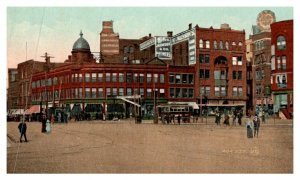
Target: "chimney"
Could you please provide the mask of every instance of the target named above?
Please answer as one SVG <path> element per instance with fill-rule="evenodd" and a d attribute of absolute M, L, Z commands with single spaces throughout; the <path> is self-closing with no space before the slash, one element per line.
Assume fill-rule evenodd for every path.
<path fill-rule="evenodd" d="M 151 33 L 149 33 L 149 38 L 151 38 Z"/>
<path fill-rule="evenodd" d="M 189 26 L 189 30 L 193 29 L 192 28 L 192 23 L 190 23 Z"/>
<path fill-rule="evenodd" d="M 172 36 L 173 32 L 172 31 L 168 31 L 167 34 L 168 37 L 172 37 L 173 35 Z"/>

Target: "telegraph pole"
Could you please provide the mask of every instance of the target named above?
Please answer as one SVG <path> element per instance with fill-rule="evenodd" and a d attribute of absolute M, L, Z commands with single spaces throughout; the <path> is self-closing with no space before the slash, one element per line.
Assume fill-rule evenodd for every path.
<path fill-rule="evenodd" d="M 45 85 L 46 101 L 46 108 L 45 113 L 47 119 L 48 117 L 48 94 L 47 89 L 48 83 L 47 74 L 49 73 L 50 67 L 50 58 L 54 58 L 53 56 L 49 56 L 49 55 L 46 51 L 44 56 L 40 56 L 45 58 L 45 64 L 44 68 L 45 74 Z"/>

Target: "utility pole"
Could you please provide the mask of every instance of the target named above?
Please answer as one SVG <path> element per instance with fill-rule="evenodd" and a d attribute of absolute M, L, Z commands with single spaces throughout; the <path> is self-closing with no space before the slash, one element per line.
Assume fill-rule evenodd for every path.
<path fill-rule="evenodd" d="M 46 108 L 45 113 L 47 119 L 48 117 L 48 94 L 47 90 L 48 82 L 47 74 L 49 73 L 50 67 L 50 58 L 54 58 L 53 56 L 49 56 L 47 52 L 46 51 L 44 56 L 40 56 L 45 58 L 45 64 L 44 68 L 45 74 L 45 85 L 46 101 Z"/>

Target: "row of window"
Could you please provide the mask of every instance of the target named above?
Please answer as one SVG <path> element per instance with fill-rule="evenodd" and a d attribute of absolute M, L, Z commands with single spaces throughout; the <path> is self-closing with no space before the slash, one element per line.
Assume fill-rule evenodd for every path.
<path fill-rule="evenodd" d="M 125 46 L 123 50 L 124 53 L 133 53 L 134 51 L 134 47 L 130 46 L 132 47 L 126 46 Z"/>
<path fill-rule="evenodd" d="M 199 62 L 202 63 L 209 64 L 210 62 L 210 55 L 208 54 L 200 54 L 199 57 Z M 242 62 L 242 56 L 233 56 L 232 59 L 232 65 L 240 65 L 244 64 Z M 227 64 L 227 59 L 216 59 L 214 63 L 217 64 Z"/>
<path fill-rule="evenodd" d="M 143 88 L 97 88 L 91 87 L 93 88 L 81 88 L 65 89 L 61 91 L 61 95 L 60 96 L 62 99 L 77 98 L 102 98 L 111 96 L 131 96 L 135 94 L 138 94 L 142 96 L 150 97 L 154 97 L 164 98 L 165 96 L 165 89 L 155 89 L 155 92 L 154 90 L 150 88 L 146 88 L 146 93 Z M 43 93 L 36 93 L 32 96 L 32 100 L 35 101 L 47 100 L 46 92 L 41 92 Z M 53 91 L 49 91 L 47 92 L 48 96 L 48 100 L 51 101 L 54 97 L 57 101 L 59 97 L 59 94 L 58 90 L 55 90 L 53 94 Z M 104 95 L 104 91 L 105 89 L 105 93 Z M 84 90 L 84 95 L 83 93 Z"/>
<path fill-rule="evenodd" d="M 218 96 L 216 97 L 223 96 L 227 96 L 227 88 L 224 86 L 215 86 L 214 89 L 214 96 Z M 243 92 L 242 87 L 240 87 L 234 86 L 232 89 L 232 96 L 234 97 L 238 96 L 242 96 L 243 94 Z M 200 89 L 201 96 L 202 95 L 210 96 L 210 90 L 211 92 L 210 86 L 202 86 Z"/>
<path fill-rule="evenodd" d="M 225 43 L 222 41 L 217 42 L 215 39 L 213 42 L 213 48 L 215 49 L 217 49 L 224 50 L 222 49 L 229 50 L 229 41 L 225 41 Z M 210 49 L 210 42 L 211 41 L 207 40 L 200 39 L 199 42 L 199 48 L 204 49 L 202 48 L 209 49 Z M 234 41 L 232 41 L 231 45 L 233 50 L 236 46 L 236 42 Z M 240 41 L 239 43 L 238 41 L 238 45 L 241 50 L 241 48 L 243 45 L 244 44 Z"/>
<path fill-rule="evenodd" d="M 287 88 L 287 80 L 288 82 L 287 74 L 277 74 L 276 76 L 272 76 L 271 79 L 271 84 L 273 84 L 273 77 L 275 77 L 275 83 L 277 84 L 277 88 Z"/>
<path fill-rule="evenodd" d="M 255 51 L 262 50 L 265 48 L 265 44 L 263 43 L 266 41 L 262 40 L 258 40 L 260 41 L 256 41 L 254 44 L 254 49 Z"/>
<path fill-rule="evenodd" d="M 275 56 L 272 57 L 271 62 L 271 69 L 274 70 L 286 70 L 287 66 L 286 63 L 286 57 L 285 55 L 283 56 L 278 56 L 276 57 L 277 61 L 275 63 Z"/>
<path fill-rule="evenodd" d="M 170 88 L 170 92 L 169 93 L 171 98 L 193 98 L 194 96 L 194 89 L 192 88 Z"/>
<path fill-rule="evenodd" d="M 226 71 L 224 70 L 215 70 L 214 73 L 214 79 L 221 79 L 225 80 L 227 76 Z M 201 79 L 209 79 L 210 77 L 210 70 L 206 69 L 200 69 L 199 75 Z M 232 79 L 234 79 L 241 80 L 242 78 L 242 71 L 233 71 L 232 75 Z"/>
<path fill-rule="evenodd" d="M 193 84 L 194 82 L 194 75 L 192 74 L 176 74 L 170 73 L 169 76 L 169 83 L 174 84 Z"/>
<path fill-rule="evenodd" d="M 144 83 L 145 78 L 144 77 L 144 73 L 125 73 L 127 74 L 121 73 L 105 73 L 105 82 L 118 82 L 122 83 L 126 81 L 128 83 L 133 83 L 131 82 L 138 83 Z M 52 79 L 53 78 L 48 78 L 47 82 L 45 79 L 44 79 L 32 82 L 32 88 L 44 87 L 45 86 L 57 85 L 58 83 L 58 79 L 59 78 L 55 77 Z M 70 80 L 68 76 L 64 77 L 66 78 L 61 77 L 60 82 L 61 83 L 70 83 L 68 82 L 75 83 L 79 83 L 83 82 L 83 74 L 79 73 L 74 73 L 76 74 L 72 74 Z M 103 73 L 85 73 L 84 76 L 84 81 L 87 82 L 103 82 Z M 151 82 L 158 83 L 165 83 L 165 78 L 164 74 L 153 74 L 147 73 L 146 76 L 146 82 L 149 83 L 153 83 Z M 53 84 L 52 85 L 52 80 L 53 80 Z"/>

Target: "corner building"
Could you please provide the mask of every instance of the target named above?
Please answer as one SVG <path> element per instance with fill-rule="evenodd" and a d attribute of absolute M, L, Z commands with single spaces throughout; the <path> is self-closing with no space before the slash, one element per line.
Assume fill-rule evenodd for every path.
<path fill-rule="evenodd" d="M 271 24 L 271 53 L 272 57 L 271 62 L 271 71 L 272 69 L 271 78 L 271 85 L 272 93 L 274 101 L 274 112 L 280 116 L 289 119 L 293 118 L 293 20 L 288 20 L 286 21 L 282 21 Z"/>
<path fill-rule="evenodd" d="M 161 53 L 167 58 L 161 59 L 157 56 L 157 45 L 150 34 L 139 39 L 120 39 L 112 30 L 112 23 L 104 23 L 101 34 L 100 47 L 101 60 L 97 61 L 91 52 L 89 45 L 81 32 L 79 39 L 74 43 L 71 54 L 65 62 L 58 67 L 48 68 L 48 71 L 42 71 L 34 74 L 32 78 L 32 90 L 31 97 L 33 105 L 44 104 L 48 102 L 49 107 L 62 106 L 70 111 L 72 117 L 81 111 L 88 112 L 96 112 L 101 115 L 117 114 L 128 117 L 137 113 L 133 105 L 125 101 L 114 97 L 119 96 L 130 96 L 141 95 L 140 99 L 130 99 L 141 106 L 141 113 L 145 119 L 154 116 L 154 109 L 156 105 L 172 102 L 183 102 L 196 104 L 195 109 L 206 109 L 211 114 L 218 108 L 230 111 L 234 106 L 245 110 L 246 100 L 246 69 L 245 46 L 245 32 L 233 30 L 226 24 L 219 29 L 194 27 L 190 24 L 187 30 L 173 36 L 170 30 L 163 39 L 170 39 L 169 43 L 163 43 L 168 52 Z M 117 41 L 110 42 L 101 36 L 106 33 L 114 35 L 118 41 L 118 45 L 114 45 L 113 52 L 102 44 L 113 44 Z M 150 42 L 149 46 L 141 50 L 141 43 Z M 118 53 L 115 52 L 118 46 Z"/>

